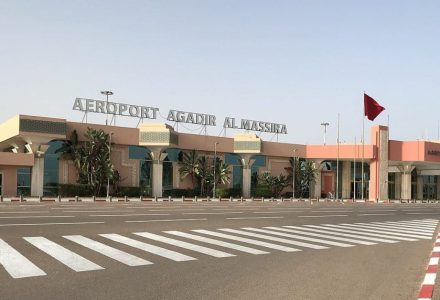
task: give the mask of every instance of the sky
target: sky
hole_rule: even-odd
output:
[[[159,108],[161,116],[149,123],[165,122],[169,109],[212,114],[217,117],[217,127],[207,127],[208,135],[222,135],[224,117],[266,121],[287,125],[287,135],[260,134],[263,140],[307,144],[322,144],[324,137],[323,122],[330,122],[326,137],[327,143],[336,143],[339,113],[340,142],[352,143],[362,136],[363,95],[364,91],[387,109],[373,121],[365,121],[365,135],[368,142],[370,125],[390,125],[390,138],[398,140],[437,139],[440,117],[440,1],[337,1],[223,0],[87,1],[1,0],[0,5],[0,123],[17,114],[55,117],[81,122],[83,114],[72,109],[76,97],[103,99],[100,90],[114,91],[111,101]],[[116,121],[119,126],[137,127],[138,119],[119,117]],[[186,124],[178,127],[181,132],[201,133],[200,126]],[[105,123],[105,115],[88,114],[89,123]],[[235,132],[229,129],[226,134],[231,137]]]

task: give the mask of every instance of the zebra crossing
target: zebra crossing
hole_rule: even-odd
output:
[[[156,263],[154,257],[158,256],[176,262],[183,262],[192,261],[209,257],[225,259],[242,255],[265,255],[279,251],[287,253],[310,250],[324,250],[334,247],[348,248],[360,245],[368,246],[385,243],[411,242],[431,239],[438,224],[438,220],[434,219],[421,219],[423,220],[375,222],[368,223],[304,225],[300,226],[287,225],[278,227],[270,226],[261,228],[245,227],[237,229],[227,228],[220,228],[215,230],[195,229],[188,232],[173,230],[164,231],[159,234],[147,232],[135,232],[125,235],[113,233],[99,234],[95,236],[69,235],[60,236],[66,244],[54,241],[42,236],[23,237],[23,240],[44,256],[50,258],[76,272],[104,270],[106,267],[92,261],[84,255],[76,253],[71,249],[79,247],[90,250],[129,267],[149,266]],[[24,251],[20,252],[13,241],[8,242],[0,238],[0,264],[9,276],[14,279],[34,277],[47,275],[43,261],[36,261],[27,257]],[[147,253],[149,258],[153,256],[151,261],[139,256],[139,249],[141,253]],[[187,251],[183,253],[166,248],[168,246]],[[125,249],[133,249],[137,254],[130,253]],[[108,241],[111,245],[105,244],[102,240]],[[118,249],[121,245],[125,250]]]

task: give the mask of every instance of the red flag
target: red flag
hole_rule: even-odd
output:
[[[371,121],[373,121],[385,108],[383,107],[376,101],[372,98],[366,94],[364,92],[364,115]]]

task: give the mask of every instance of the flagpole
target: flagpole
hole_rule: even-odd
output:
[[[340,115],[338,112],[337,134],[337,171],[336,188],[336,200],[339,200],[339,140],[340,128],[339,123],[340,125]]]
[[[361,196],[363,202],[364,200],[364,155],[365,137],[365,132],[364,134],[365,128],[365,106],[364,108],[364,113],[362,119],[362,157],[361,164],[362,162],[361,169]]]
[[[356,136],[354,139],[354,160],[353,177],[353,203],[357,202],[356,201]]]

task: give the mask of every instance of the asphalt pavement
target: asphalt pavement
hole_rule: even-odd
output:
[[[156,203],[0,203],[0,269],[1,299],[416,299],[433,244],[440,212],[440,204],[363,204],[279,202],[242,202]]]

